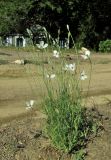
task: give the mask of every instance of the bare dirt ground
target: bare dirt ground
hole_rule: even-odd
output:
[[[9,63],[20,57],[29,61],[32,59],[32,53],[14,50],[9,49],[0,49],[0,160],[46,160],[68,160],[72,159],[68,156],[50,146],[50,141],[41,133],[46,116],[42,113],[40,107],[41,100],[45,92],[44,88],[44,84],[41,79],[41,74],[39,70],[35,64],[31,63],[28,63],[22,66]],[[101,131],[99,135],[92,141],[88,145],[86,149],[88,154],[86,157],[86,160],[110,160],[111,158],[111,104],[111,55],[105,54],[107,55],[97,54],[92,53],[92,57],[93,69],[90,89],[88,102],[86,106],[90,108],[95,106],[99,111],[103,119],[103,125],[105,130]],[[36,100],[35,107],[34,111],[30,112],[26,112],[26,101],[32,99]],[[88,73],[88,66],[87,62],[82,62]],[[87,87],[87,80],[84,84],[84,91]]]

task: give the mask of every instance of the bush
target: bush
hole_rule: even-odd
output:
[[[108,40],[108,39],[104,41],[100,41],[99,46],[99,51],[104,52],[111,52],[111,40]]]

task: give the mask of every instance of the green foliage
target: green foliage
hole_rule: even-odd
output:
[[[87,138],[91,129],[90,127],[92,126],[91,122],[86,118],[86,113],[84,109],[84,108],[81,107],[81,102],[79,98],[77,99],[71,99],[71,97],[69,94],[67,87],[66,87],[61,90],[56,98],[55,99],[51,93],[50,96],[45,102],[45,111],[48,117],[47,122],[47,133],[52,141],[52,142],[57,148],[62,150],[66,152],[71,152],[71,150],[78,150],[85,144],[86,136]]]
[[[104,52],[111,52],[111,40],[108,39],[104,41],[100,41],[99,46],[99,51]]]
[[[23,0],[9,0],[5,1],[1,0],[0,3],[0,23],[1,21],[0,26],[0,34],[5,35],[8,33],[14,32],[12,33],[18,32],[16,33],[20,32],[24,32],[23,31],[25,27],[25,21],[24,21],[26,18],[31,5],[31,0],[21,1]]]
[[[89,10],[86,15],[84,15],[83,19],[80,20],[78,29],[79,33],[79,36],[77,37],[77,41],[80,45],[81,43],[81,46],[85,46],[84,45],[88,47],[92,45],[92,47],[94,47],[94,43],[95,43],[94,39],[95,33],[95,25],[94,20],[91,13],[90,12]]]
[[[76,153],[74,159],[75,160],[84,160],[85,156],[85,154],[84,150],[81,149],[81,150]]]

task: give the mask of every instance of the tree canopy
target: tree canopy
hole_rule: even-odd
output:
[[[0,31],[1,34],[13,33],[13,32],[17,33],[15,32],[23,32],[25,28],[25,22],[28,12],[30,9],[31,5],[31,1],[29,0],[21,1],[23,0],[6,0],[8,1],[1,0],[0,3]]]
[[[103,1],[105,0],[89,0],[91,1],[85,0],[38,0],[24,0],[26,1],[20,0],[6,0],[8,1],[1,0],[0,3],[0,34],[5,35],[3,34],[14,33],[24,33],[26,32],[26,28],[29,28],[34,25],[39,24],[45,26],[50,33],[51,33],[53,37],[56,37],[58,29],[60,29],[64,37],[66,33],[66,25],[69,24],[71,32],[76,42],[85,44],[86,45],[92,47],[96,47],[98,44],[100,40],[105,40],[103,39],[111,38],[111,13],[110,15],[111,7],[111,1],[109,0]]]

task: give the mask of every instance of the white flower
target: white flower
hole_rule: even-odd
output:
[[[87,48],[83,47],[81,49],[83,52],[89,50]]]
[[[59,52],[56,50],[53,51],[53,56],[57,58],[59,58]]]
[[[80,56],[82,57],[82,58],[86,60],[86,59],[90,58],[90,51],[86,48],[82,47],[81,49],[84,54]]]
[[[90,51],[88,49],[86,52],[85,50],[85,55],[88,57],[90,57]]]
[[[35,102],[34,100],[29,100],[31,101],[27,101],[26,104],[27,105],[26,109],[28,110],[32,108]]]
[[[75,63],[73,64],[66,64],[64,69],[68,71],[75,71],[76,67]]]
[[[85,60],[89,58],[85,55],[81,55],[81,57]]]
[[[51,75],[47,74],[46,77],[52,79],[56,78],[55,77],[55,74],[49,74]]]
[[[43,49],[48,47],[48,44],[46,43],[43,42],[45,41],[40,41],[40,43],[35,45],[40,49]]]
[[[66,25],[68,32],[69,30],[69,25],[68,24]]]
[[[87,79],[87,75],[86,75],[84,70],[81,72],[80,79],[83,80]]]
[[[26,107],[26,110],[30,110],[32,108],[30,107]]]

